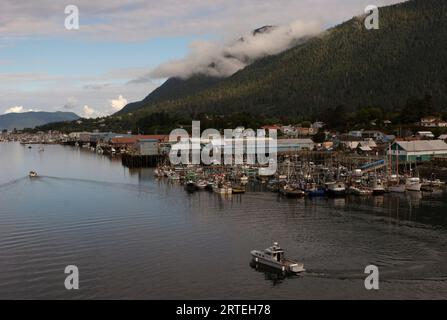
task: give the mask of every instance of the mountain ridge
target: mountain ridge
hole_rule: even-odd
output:
[[[200,113],[225,113],[243,110],[254,114],[260,112],[272,115],[311,115],[341,104],[345,104],[354,109],[362,105],[380,105],[389,110],[402,106],[410,96],[421,97],[428,93],[433,96],[434,102],[446,105],[447,79],[447,65],[443,56],[447,56],[447,47],[444,39],[447,35],[447,4],[440,0],[410,0],[410,1],[380,8],[380,30],[365,30],[362,17],[356,17],[326,31],[320,35],[277,55],[259,59],[242,70],[227,78],[220,79],[206,88],[190,93],[184,92],[181,96],[140,105],[140,115],[162,111],[183,113],[193,117]]]
[[[33,111],[34,112],[14,113],[9,113],[0,115],[0,130],[15,130],[13,129],[21,130],[27,128],[34,128],[38,126],[46,125],[52,123],[64,121],[73,121],[81,118],[73,112],[60,112],[62,111],[55,112]]]

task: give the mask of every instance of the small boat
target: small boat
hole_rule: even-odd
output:
[[[445,187],[445,182],[443,182],[439,179],[434,179],[436,180],[425,180],[421,183],[423,184],[423,188],[425,187],[429,187],[432,189],[441,189]]]
[[[244,186],[240,185],[235,185],[237,186],[232,186],[232,193],[235,194],[245,194],[246,192],[246,190]]]
[[[284,196],[291,198],[298,198],[303,197],[307,194],[304,191],[294,187],[290,185],[286,185],[280,189],[280,193]]]
[[[388,192],[393,193],[405,193],[406,191],[406,185],[404,184],[396,184],[394,185],[389,185],[387,189]]]
[[[210,181],[207,181],[207,185],[206,185],[205,189],[209,191],[213,191],[214,182]]]
[[[305,189],[306,194],[310,197],[312,198],[319,197],[324,197],[326,194],[326,190],[318,186],[314,183],[311,184],[310,185],[309,183]]]
[[[249,178],[245,175],[244,175],[240,177],[240,182],[244,184],[245,184],[249,182]]]
[[[358,186],[353,186],[349,187],[349,193],[358,196],[368,196],[373,194],[373,190],[367,188],[363,188]]]
[[[422,185],[420,178],[416,177],[411,177],[406,179],[406,190],[409,191],[417,191],[415,192],[421,191]]]
[[[327,184],[326,183],[327,191],[330,196],[337,197],[345,196],[346,194],[346,188],[345,183],[341,182],[332,182]]]
[[[214,192],[219,194],[226,195],[232,194],[232,187],[226,184],[219,183],[214,185],[213,186],[213,190]]]
[[[254,250],[250,252],[255,262],[278,269],[284,272],[291,273],[300,273],[305,271],[303,263],[297,262],[286,258],[284,250],[281,248],[277,242],[275,242],[272,247],[268,248],[264,250]]]
[[[372,186],[372,191],[374,195],[381,195],[385,193],[386,191],[385,187],[381,179],[377,179],[373,181]]]
[[[169,174],[168,172],[168,178],[171,180],[176,180],[176,181],[180,180],[180,175],[174,172],[170,172]]]
[[[189,180],[185,185],[185,189],[189,192],[193,192],[197,191],[198,188],[197,187],[196,183],[193,181]]]
[[[208,182],[204,180],[199,180],[196,184],[196,185],[199,190],[203,190],[207,188]]]
[[[38,176],[37,172],[33,171],[30,171],[29,173],[29,177],[32,178],[38,177]]]

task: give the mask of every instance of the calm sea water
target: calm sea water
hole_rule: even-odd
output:
[[[408,298],[447,299],[447,197],[442,193],[433,194],[387,195],[383,197],[311,200],[307,199],[291,200],[279,198],[276,194],[262,192],[253,187],[253,191],[244,195],[226,198],[207,192],[188,194],[178,185],[156,180],[149,169],[129,171],[118,161],[83,150],[59,146],[45,146],[45,152],[39,152],[36,146],[30,149],[15,143],[0,143],[0,299],[88,299],[92,298],[147,299],[390,299]],[[301,276],[284,278],[276,273],[250,267],[250,250],[267,248],[274,241],[279,241],[290,256],[304,262],[307,272]],[[380,290],[372,292],[364,288],[364,269],[369,263],[380,267]],[[64,286],[66,265],[77,265],[80,272],[80,291],[67,291]],[[29,170],[36,170],[41,176],[35,180],[26,177]]]

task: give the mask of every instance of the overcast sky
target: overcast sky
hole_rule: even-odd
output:
[[[275,53],[287,47],[287,36],[298,36],[315,33],[363,13],[365,7],[372,4],[379,6],[400,2],[401,0],[188,0],[37,0],[31,1],[1,0],[0,21],[0,114],[7,112],[22,112],[30,110],[61,111],[73,111],[86,118],[111,114],[121,108],[128,102],[142,99],[168,76],[188,76],[192,69],[201,69],[209,59],[222,56],[223,51],[255,58],[263,53]],[[232,41],[243,36],[248,37],[248,32],[264,25],[280,26],[276,33],[267,38],[236,45]],[[66,30],[64,26],[66,16],[64,12],[66,5],[77,5],[80,11],[80,30]],[[220,75],[227,75],[245,66],[239,61],[222,61]]]

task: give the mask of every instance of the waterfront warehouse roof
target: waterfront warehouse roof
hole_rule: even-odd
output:
[[[132,135],[134,136],[122,137],[116,137],[111,139],[111,143],[114,144],[134,144],[139,140],[147,139],[154,140],[162,141],[166,140],[168,136],[164,135]]]
[[[277,141],[277,145],[295,145],[310,144],[314,144],[314,142],[312,139],[306,138],[308,139],[278,139]]]
[[[400,141],[396,142],[402,149],[408,152],[425,152],[446,151],[447,153],[447,143],[442,140],[419,140],[415,141]]]

